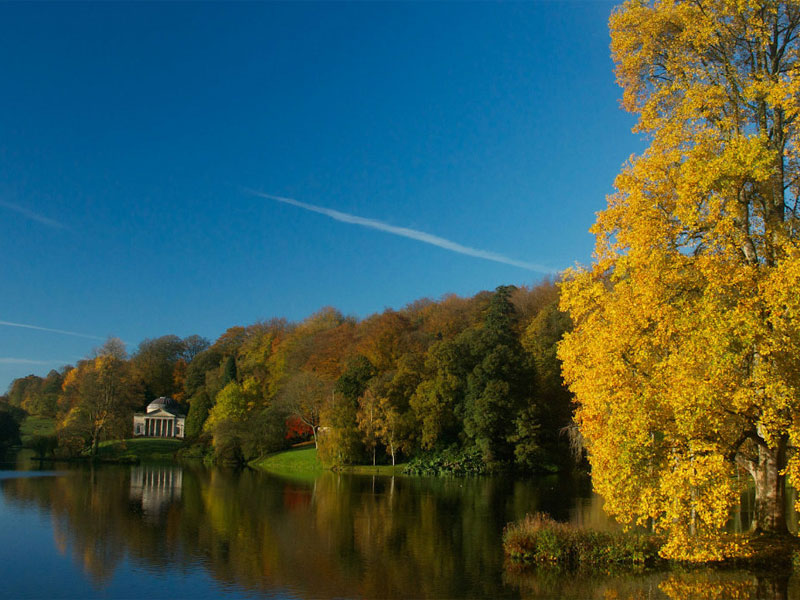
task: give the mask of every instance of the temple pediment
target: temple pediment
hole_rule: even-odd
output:
[[[146,413],[146,417],[149,418],[166,417],[173,418],[178,417],[183,415],[177,415],[173,413],[163,409],[159,409],[154,411]]]

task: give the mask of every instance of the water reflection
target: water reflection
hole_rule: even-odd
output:
[[[463,479],[338,476],[327,472],[312,482],[293,482],[250,471],[241,472],[170,466],[142,466],[74,471],[63,477],[0,479],[4,501],[24,508],[36,507],[50,515],[55,546],[72,555],[80,569],[102,591],[124,557],[154,573],[190,572],[199,566],[227,589],[305,597],[424,598],[483,597],[551,598],[555,597],[692,598],[696,584],[727,591],[738,585],[745,597],[782,597],[783,590],[799,591],[795,579],[780,583],[773,594],[756,596],[758,590],[768,589],[754,575],[736,572],[719,581],[699,572],[686,576],[672,573],[608,576],[563,574],[552,570],[521,573],[504,570],[500,538],[504,524],[530,511],[544,510],[561,519],[601,528],[611,526],[585,480],[553,477],[533,482],[512,479]]]
[[[146,521],[157,522],[172,502],[180,500],[182,487],[183,471],[181,467],[160,465],[156,466],[132,466],[130,476],[130,499],[141,504],[141,510]]]

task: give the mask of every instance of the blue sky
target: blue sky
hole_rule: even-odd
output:
[[[551,2],[524,3],[374,3],[196,4],[192,3],[0,4],[0,58],[3,74],[0,121],[0,391],[15,377],[46,371],[85,356],[109,334],[121,337],[132,351],[142,339],[167,334],[217,336],[228,327],[276,316],[297,320],[328,304],[357,317],[452,292],[465,296],[503,284],[528,284],[577,262],[590,262],[593,240],[588,231],[624,160],[643,149],[643,140],[630,132],[635,119],[621,110],[609,55],[607,23],[611,2]]]

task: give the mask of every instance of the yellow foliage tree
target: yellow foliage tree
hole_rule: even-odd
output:
[[[59,424],[58,433],[61,440],[81,438],[89,443],[92,455],[96,455],[101,439],[125,437],[130,431],[136,394],[136,389],[130,373],[129,363],[115,355],[101,352],[96,358],[83,362],[80,367],[70,371],[65,379],[63,390],[65,396],[75,398],[74,403]]]
[[[562,308],[569,311],[576,327],[559,346],[565,377],[578,402],[576,418],[589,450],[594,486],[605,498],[608,511],[623,522],[649,523],[669,533],[664,555],[697,560],[719,558],[736,549],[715,542],[738,498],[737,474],[749,473],[756,488],[755,529],[785,533],[784,502],[785,472],[800,484],[800,467],[791,456],[800,439],[800,225],[798,214],[800,154],[797,143],[797,119],[800,112],[800,3],[760,0],[631,0],[615,11],[610,20],[612,51],[625,108],[640,115],[636,130],[649,136],[650,146],[642,156],[632,158],[615,181],[616,190],[592,230],[597,239],[593,268],[569,272],[562,287]]]

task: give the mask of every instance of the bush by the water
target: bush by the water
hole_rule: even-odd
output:
[[[540,563],[559,564],[567,566],[591,566],[623,565],[642,566],[651,565],[661,560],[658,555],[660,540],[654,535],[618,531],[614,532],[590,530],[565,523],[556,522],[545,514],[538,513],[506,526],[503,536],[504,551],[512,561],[524,564]]]
[[[450,447],[442,450],[424,454],[413,458],[404,469],[404,473],[414,475],[438,475],[442,474],[465,475],[474,475],[483,474],[486,470],[486,465],[483,460],[480,452],[477,448],[465,449]]]

